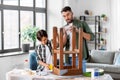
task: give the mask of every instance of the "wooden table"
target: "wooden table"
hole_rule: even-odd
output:
[[[109,74],[105,74],[102,76],[96,77],[98,78],[91,79],[91,77],[85,77],[81,75],[75,76],[61,76],[55,75],[50,72],[49,71],[48,75],[44,76],[40,76],[35,74],[35,72],[31,73],[33,74],[29,74],[27,73],[26,75],[25,70],[17,69],[15,69],[6,73],[6,80],[113,80],[111,76]]]

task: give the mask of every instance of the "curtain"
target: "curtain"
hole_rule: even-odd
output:
[[[110,19],[111,23],[111,28],[110,26],[111,29],[111,33],[110,31],[111,35],[111,50],[119,50],[120,48],[120,0],[111,0],[111,4],[110,2],[111,8],[111,15]]]

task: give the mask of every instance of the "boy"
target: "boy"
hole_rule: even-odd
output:
[[[37,33],[37,38],[40,42],[40,43],[36,48],[35,50],[37,54],[38,70],[39,69],[42,71],[47,69],[48,71],[49,69],[49,65],[52,64],[52,50],[51,52],[52,49],[50,41],[48,40],[48,36],[46,31],[44,30],[39,30]]]

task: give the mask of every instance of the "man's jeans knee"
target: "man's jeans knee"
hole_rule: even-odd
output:
[[[68,59],[68,63],[65,63],[65,66],[71,66],[72,64],[72,57],[69,57]],[[78,66],[78,57],[76,57],[76,66]]]

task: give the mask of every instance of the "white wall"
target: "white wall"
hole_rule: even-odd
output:
[[[69,0],[68,4],[71,6],[74,12],[75,16],[83,15],[84,14],[84,10],[91,10],[93,13],[93,15],[102,15],[100,14],[104,13],[108,15],[109,15],[109,9],[110,11],[109,4],[109,0]]]
[[[23,68],[23,64],[25,59],[28,59],[28,54],[25,54],[21,55],[12,56],[4,57],[0,57],[0,80],[7,80],[5,78],[7,77],[5,75],[7,74],[5,73],[15,68],[16,64],[19,68]]]
[[[73,8],[74,16],[78,18],[79,18],[80,15],[84,15],[84,11],[87,10],[91,10],[93,12],[93,16],[96,15],[100,15],[104,13],[105,14],[108,16],[108,20],[104,25],[103,23],[103,27],[106,27],[108,32],[107,31],[107,35],[106,33],[105,36],[107,40],[107,50],[111,50],[111,46],[110,48],[111,42],[111,35],[110,37],[111,33],[110,18],[110,0],[66,0],[68,1],[68,5],[71,6],[72,10]]]
[[[63,6],[63,0],[48,0],[47,11],[48,15],[47,13],[48,21],[47,25],[48,23],[47,29],[48,27],[48,34],[50,35],[48,35],[51,40],[52,36],[53,26],[57,26],[59,28],[63,26],[63,24],[62,26],[63,22],[61,14],[61,10]]]

